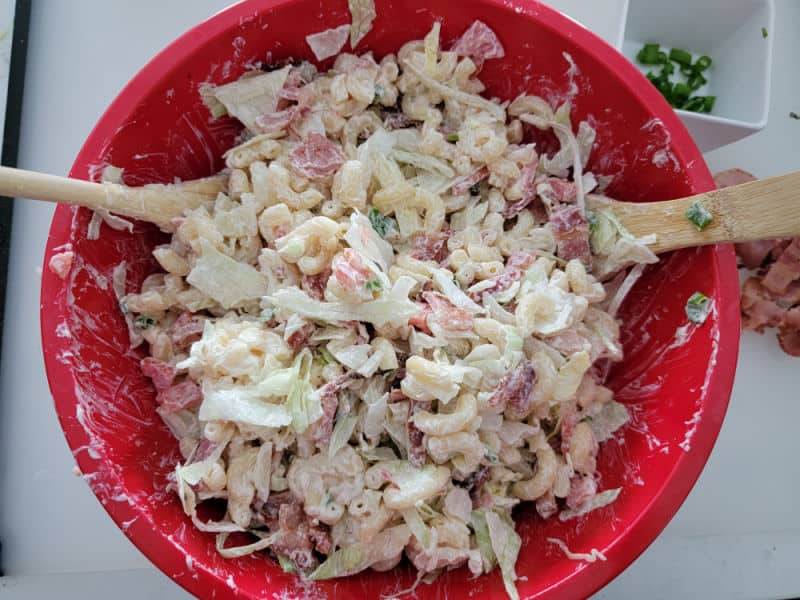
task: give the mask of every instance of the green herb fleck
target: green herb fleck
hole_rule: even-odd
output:
[[[662,60],[659,44],[645,44],[641,50],[637,53],[637,60],[643,64],[661,64]]]
[[[136,326],[141,329],[147,329],[153,326],[157,323],[156,319],[148,316],[143,315],[139,315],[133,320]]]
[[[373,292],[375,291],[379,291],[383,288],[380,280],[376,279],[370,279],[365,284],[365,288],[369,291]]]
[[[712,214],[707,210],[701,201],[695,201],[685,213],[685,217],[700,231],[702,231],[712,222],[713,218]]]
[[[327,348],[326,346],[320,346],[318,350],[320,358],[326,364],[337,364],[338,361],[335,358]]]
[[[385,93],[385,91],[383,87],[377,84],[375,84],[374,89],[374,96],[376,100],[378,100],[382,99]]]
[[[393,218],[384,216],[378,209],[373,208],[369,211],[368,216],[369,220],[374,230],[383,238],[398,233],[397,223]]]
[[[796,120],[800,120],[800,114],[797,113],[793,111],[789,113],[789,117],[792,119]]]
[[[586,218],[589,224],[589,229],[590,235],[596,232],[598,225],[598,220],[596,215],[590,211],[586,211]]]
[[[765,27],[761,27],[761,31],[762,37],[766,39],[768,36],[768,32],[766,28]]]
[[[713,304],[710,298],[700,292],[695,292],[688,300],[685,308],[686,314],[689,320],[695,323],[700,324],[704,323],[710,312]]]
[[[470,194],[474,196],[476,196],[480,194],[480,185],[481,184],[477,183],[470,187]]]
[[[692,60],[691,53],[685,50],[674,48],[670,50],[669,59],[682,65],[687,65],[691,64]]]
[[[459,141],[459,134],[457,133],[450,133],[452,134],[448,134],[446,138],[447,142],[451,143],[455,143]]]
[[[485,446],[485,456],[487,460],[490,464],[495,464],[499,463],[499,458],[497,454],[494,450],[487,446]]]

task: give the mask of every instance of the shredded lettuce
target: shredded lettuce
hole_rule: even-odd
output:
[[[629,413],[625,406],[614,400],[603,405],[599,412],[593,415],[590,424],[596,440],[601,443],[611,438],[615,432],[629,421],[630,417]]]
[[[295,358],[292,368],[293,376],[286,402],[286,406],[291,416],[292,428],[298,433],[302,433],[322,416],[322,411],[319,397],[315,394],[310,382],[311,366],[313,360],[312,353],[308,348],[304,348]]]
[[[275,541],[277,535],[270,535],[251,529],[250,533],[260,538],[258,541],[245,545],[226,548],[224,545],[229,533],[223,532],[218,534],[216,540],[216,550],[223,558],[239,558],[267,548]]]
[[[420,514],[416,508],[409,508],[401,511],[403,519],[413,535],[424,549],[429,550],[433,548],[431,531],[424,522]]]
[[[348,7],[351,14],[350,45],[354,51],[360,42],[369,32],[372,28],[372,24],[377,15],[374,0],[348,0]]]
[[[213,95],[225,108],[228,114],[238,119],[251,133],[259,133],[259,129],[256,123],[256,119],[266,113],[270,113],[276,110],[278,101],[278,93],[284,86],[291,67],[287,66],[282,69],[261,74],[250,77],[243,77],[233,82],[213,88]]]
[[[282,554],[277,554],[277,558],[280,566],[283,571],[287,573],[293,573],[297,572],[297,568],[294,562],[291,558]]]
[[[515,585],[517,577],[514,568],[521,545],[521,539],[514,529],[510,517],[503,518],[494,511],[486,511],[484,514],[492,549],[500,567],[506,591],[511,600],[519,600],[519,595]]]
[[[433,269],[433,281],[439,291],[448,298],[449,301],[456,306],[474,314],[483,314],[485,310],[468,297],[453,281],[453,275],[449,270],[443,269]]]
[[[292,417],[283,406],[264,401],[256,389],[252,387],[230,384],[213,385],[208,382],[203,382],[203,400],[199,410],[199,419],[206,422],[215,421],[229,421],[263,427],[279,427],[289,425],[292,421]]]
[[[559,514],[559,520],[564,521],[587,514],[592,511],[610,504],[616,500],[620,493],[622,488],[615,488],[597,494],[577,510],[566,509]]]
[[[355,415],[344,415],[339,418],[334,426],[328,450],[329,461],[333,459],[340,449],[347,445],[349,440],[352,435],[359,418]]]
[[[344,236],[345,241],[349,244],[351,248],[378,265],[383,271],[387,271],[389,267],[394,261],[394,252],[391,244],[385,241],[380,233],[374,226],[372,219],[372,211],[369,219],[356,210],[350,215],[350,226]]]
[[[321,61],[331,57],[339,53],[342,49],[347,41],[350,29],[350,25],[346,24],[335,28],[331,28],[305,37],[306,41],[317,60]]]
[[[267,297],[275,306],[289,310],[308,318],[329,322],[346,321],[361,321],[381,325],[392,322],[404,322],[417,313],[419,309],[416,304],[408,299],[408,293],[416,282],[410,277],[400,276],[391,291],[384,297],[357,305],[335,302],[324,302],[313,299],[297,288],[284,288]]]
[[[218,302],[223,308],[228,309],[238,306],[245,302],[259,299],[268,292],[268,282],[265,276],[250,265],[238,261],[220,252],[211,244],[205,240],[201,240],[201,255],[197,260],[194,267],[186,278],[187,282]]]
[[[371,565],[393,558],[400,554],[410,538],[410,531],[404,524],[385,529],[373,537],[369,542],[353,544],[335,551],[309,576],[310,580],[315,581],[347,576],[357,573],[367,568]]]
[[[455,171],[444,161],[428,154],[406,151],[407,150],[394,149],[389,157],[399,162],[407,164],[419,169],[433,173],[444,177],[451,178],[455,176]]]
[[[475,534],[477,544],[483,560],[484,572],[489,572],[495,568],[497,564],[497,558],[492,547],[488,527],[486,520],[486,511],[480,510],[471,511],[470,524]]]

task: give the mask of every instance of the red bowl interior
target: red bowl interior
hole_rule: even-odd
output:
[[[213,536],[195,530],[174,495],[166,491],[167,476],[179,459],[178,447],[154,411],[154,391],[137,366],[143,350],[130,350],[126,329],[112,291],[111,271],[121,260],[127,261],[129,293],[157,266],[148,251],[165,237],[149,225],[137,224],[133,235],[104,228],[99,242],[84,239],[90,213],[62,206],[55,212],[45,260],[66,243],[72,244],[77,256],[66,283],[44,268],[41,316],[46,367],[57,411],[70,446],[91,489],[127,536],[162,570],[187,589],[200,596],[370,598],[408,588],[415,578],[409,567],[306,586],[262,555],[227,561],[215,553]],[[698,477],[721,426],[733,380],[739,338],[738,291],[733,251],[725,246],[675,253],[647,271],[623,307],[626,360],[612,372],[611,384],[633,413],[633,423],[600,450],[601,489],[625,486],[617,502],[574,522],[541,521],[529,507],[518,510],[517,521],[523,544],[517,567],[521,597],[532,598],[557,592],[564,597],[585,597],[609,581],[646,548],[672,517]],[[625,59],[593,34],[538,2],[487,0],[446,1],[390,0],[378,2],[378,18],[360,50],[372,50],[379,56],[396,51],[406,40],[422,38],[435,20],[441,20],[443,41],[448,42],[479,18],[496,30],[507,52],[504,60],[489,61],[481,74],[489,93],[508,100],[523,92],[537,93],[554,103],[572,99],[574,121],[590,118],[598,132],[590,168],[597,174],[614,175],[609,194],[630,201],[669,199],[712,189],[713,182],[698,150],[667,103]],[[92,179],[106,163],[124,167],[127,184],[203,177],[222,168],[221,153],[233,143],[238,127],[231,121],[212,122],[198,95],[199,83],[233,81],[254,61],[312,57],[303,37],[308,34],[349,21],[345,0],[256,0],[238,4],[191,30],[153,59],[118,96],[87,140],[70,173],[73,178]],[[445,589],[452,596],[505,597],[498,573],[472,580],[462,568],[417,589],[420,598],[439,598]],[[672,347],[676,328],[685,322],[684,301],[698,289],[715,299],[716,310],[683,347]],[[603,550],[608,561],[589,564],[566,560],[546,538],[562,538],[573,551]]]

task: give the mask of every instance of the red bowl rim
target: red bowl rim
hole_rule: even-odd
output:
[[[539,592],[539,597],[556,589],[566,597],[589,596],[619,574],[652,543],[678,510],[699,477],[720,431],[732,389],[738,353],[740,329],[735,255],[732,246],[718,246],[713,249],[717,280],[716,294],[719,330],[717,359],[702,401],[706,409],[713,402],[697,425],[691,452],[682,453],[662,485],[636,519],[628,523],[613,545],[605,551],[608,561],[572,573]],[[672,149],[697,193],[714,189],[713,179],[697,147],[682,122],[657,90],[616,50],[580,24],[538,1],[512,0],[484,0],[499,10],[513,10],[536,19],[541,26],[560,31],[569,31],[572,42],[615,71],[627,92],[655,109],[671,137]],[[190,56],[198,39],[212,38],[249,16],[290,3],[295,0],[252,0],[240,2],[221,11],[189,30],[154,56],[122,90],[95,125],[72,166],[70,177],[83,177],[86,165],[96,161],[103,148],[145,92],[153,87],[164,75],[163,64],[181,62]],[[63,319],[63,305],[58,298],[64,282],[44,268],[41,292],[41,332],[46,370],[60,423],[82,473],[94,473],[103,469],[103,461],[78,450],[91,442],[88,434],[67,409],[76,406],[77,398],[72,390],[57,389],[55,382],[72,381],[70,368],[58,360],[56,349],[66,349],[66,341],[55,336],[56,325]],[[219,575],[197,564],[187,577],[187,556],[177,542],[162,535],[147,514],[123,502],[101,502],[104,508],[125,534],[151,562],[191,593],[201,595],[214,589],[224,597],[237,595]],[[73,209],[61,204],[55,212],[45,254],[48,258],[58,244],[52,232],[67,228],[73,217]],[[112,484],[120,485],[119,476],[110,469],[104,469]]]

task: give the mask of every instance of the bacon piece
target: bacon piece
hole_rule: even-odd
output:
[[[308,345],[309,339],[315,330],[315,326],[311,323],[305,323],[304,325],[290,334],[286,342],[295,353],[300,351],[304,347]]]
[[[447,331],[468,331],[472,329],[473,323],[473,318],[472,314],[465,310],[454,305],[443,295],[437,292],[424,292],[423,297],[428,303],[431,309],[433,317],[440,327]]]
[[[578,415],[575,406],[570,404],[562,405],[560,425],[560,450],[562,454],[566,454],[570,448],[570,440],[575,427],[578,422]]]
[[[771,292],[775,294],[781,294],[785,293],[789,285],[800,278],[800,238],[795,238],[791,242],[781,253],[778,259],[768,268],[767,272],[762,281],[764,287]]]
[[[565,260],[579,259],[587,263],[591,255],[589,239],[589,225],[578,206],[566,205],[554,209],[550,217],[550,223],[557,242],[557,253],[559,257]]]
[[[552,207],[562,204],[574,204],[577,198],[577,188],[574,182],[559,178],[553,177],[548,177],[538,183],[536,187],[538,195],[540,196]]]
[[[533,400],[532,393],[536,377],[533,365],[529,360],[523,360],[517,367],[505,375],[498,385],[497,389],[489,399],[489,405],[493,407],[503,406],[506,418],[516,420],[522,419],[530,413]]]
[[[345,163],[345,157],[339,148],[325,136],[317,133],[310,133],[303,144],[294,149],[290,154],[289,158],[291,167],[299,174],[309,179],[318,180],[332,175]]]
[[[520,271],[525,271],[536,260],[536,256],[535,252],[521,250],[523,251],[516,251],[511,254],[507,260],[506,267],[516,269]]]
[[[179,350],[183,350],[187,348],[195,342],[201,339],[205,323],[205,318],[187,311],[184,311],[176,320],[169,329],[169,335],[175,349]]]
[[[570,490],[566,499],[567,506],[573,510],[578,510],[586,504],[597,492],[597,482],[590,476],[576,476],[571,479],[570,484]]]
[[[316,550],[322,554],[327,555],[332,551],[333,545],[329,526],[322,524],[311,524],[309,527],[309,537],[314,545]]]
[[[139,363],[143,374],[151,379],[157,391],[161,392],[169,388],[172,384],[176,375],[176,368],[171,364],[152,357],[146,357]]]
[[[778,334],[778,340],[781,347],[784,352],[791,356],[800,356],[800,306],[796,306],[786,312],[784,323],[780,328]]]
[[[332,275],[344,289],[352,291],[364,288],[365,284],[373,275],[371,271],[358,253],[350,248],[347,248],[340,254],[335,257],[332,263]]]
[[[165,412],[172,413],[185,409],[198,407],[202,400],[202,393],[200,388],[193,380],[187,379],[160,392],[156,395],[156,401]]]
[[[278,526],[279,509],[283,504],[294,503],[298,502],[291,491],[286,490],[281,492],[272,492],[265,502],[256,498],[253,503],[253,508],[260,516],[262,522],[272,530],[276,530]]]
[[[782,322],[786,309],[777,304],[769,292],[757,277],[750,277],[745,282],[742,288],[741,300],[742,318],[743,328],[762,333],[765,327],[778,327]]]
[[[390,390],[388,400],[393,403],[394,402],[407,401],[411,400],[399,389]]]
[[[309,526],[301,504],[297,502],[288,502],[280,505],[278,512],[278,531],[271,547],[273,551],[288,556],[300,569],[305,570],[314,567],[317,561],[313,555],[313,544],[310,538]]]
[[[488,169],[487,167],[483,167],[470,174],[458,178],[451,188],[451,193],[454,195],[459,195],[467,193],[471,187],[479,183],[489,175]]]
[[[416,122],[402,112],[389,112],[385,115],[383,123],[385,128],[389,130],[401,129],[410,127],[416,124]]]
[[[410,325],[428,334],[432,333],[428,325],[428,319],[432,314],[432,309],[427,303],[417,302],[416,303],[420,310],[413,316],[409,320],[409,325]]]
[[[261,133],[266,134],[275,134],[286,129],[303,115],[308,110],[305,107],[294,106],[281,110],[263,114],[257,117],[255,121],[257,126],[261,129]]]
[[[339,392],[356,379],[356,375],[351,373],[347,373],[329,382],[322,386],[319,390],[320,401],[322,410],[322,416],[316,425],[313,437],[316,443],[317,448],[324,449],[329,445],[339,401]]]
[[[65,251],[53,255],[48,263],[48,266],[51,272],[58,276],[60,279],[65,280],[70,271],[74,256],[74,251]]]
[[[514,267],[507,267],[504,272],[486,280],[492,283],[491,285],[479,291],[473,291],[468,294],[473,301],[480,303],[484,293],[496,293],[509,289],[513,283],[521,279],[523,271]]]
[[[408,441],[408,456],[409,462],[416,467],[420,467],[424,465],[426,460],[426,453],[424,445],[424,433],[417,428],[413,421],[413,416],[421,411],[430,411],[433,403],[429,402],[411,401],[409,414],[406,422],[406,426]]]
[[[720,172],[714,175],[714,180],[717,188],[723,188],[750,182],[755,181],[757,178],[748,172],[738,168],[734,168]]]
[[[494,31],[481,21],[475,20],[472,24],[452,46],[451,51],[461,56],[465,56],[469,57],[477,64],[482,64],[483,61],[495,58],[503,58],[505,55],[504,49]]]
[[[431,260],[441,263],[447,259],[447,241],[450,235],[445,232],[437,232],[433,233],[418,233],[413,240],[412,245],[411,257],[422,261]]]
[[[332,273],[330,269],[326,269],[322,272],[315,275],[303,275],[301,282],[301,288],[311,297],[320,301],[324,300],[324,294],[328,280]]]

